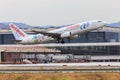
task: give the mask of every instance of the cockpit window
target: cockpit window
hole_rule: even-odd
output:
[[[101,22],[103,21],[99,21],[97,22]]]

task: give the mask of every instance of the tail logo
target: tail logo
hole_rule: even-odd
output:
[[[26,35],[18,29],[14,24],[11,24],[11,28],[16,31],[17,35],[20,34],[20,36],[24,37]]]

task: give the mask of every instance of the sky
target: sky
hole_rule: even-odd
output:
[[[103,20],[109,22],[115,22],[120,21],[120,0],[0,0],[0,22],[20,22],[36,26],[40,26],[55,25],[57,26],[62,25],[68,24],[79,23],[83,21],[96,20]]]

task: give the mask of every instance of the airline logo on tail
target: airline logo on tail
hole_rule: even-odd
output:
[[[24,33],[13,24],[10,24],[10,27],[15,31],[17,36],[21,36],[24,37],[26,35]]]

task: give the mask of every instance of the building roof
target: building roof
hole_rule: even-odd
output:
[[[112,27],[120,28],[120,22],[116,22],[116,23],[107,24],[107,26]]]
[[[17,44],[13,45],[0,45],[0,51],[5,52],[61,52],[61,51],[56,49],[55,47],[78,47],[76,46],[80,47],[84,47],[87,46],[85,47],[90,46],[120,46],[120,42],[101,42],[99,43],[67,43],[63,44],[59,43],[61,44],[52,43],[44,44],[30,45],[15,45]],[[48,47],[50,48],[47,48]]]
[[[27,46],[23,45],[19,46],[18,44],[18,46],[14,45],[10,46],[12,45],[0,45],[0,51],[3,52],[60,52],[60,50],[56,50],[55,48],[50,49],[52,48],[48,48],[37,46]]]

